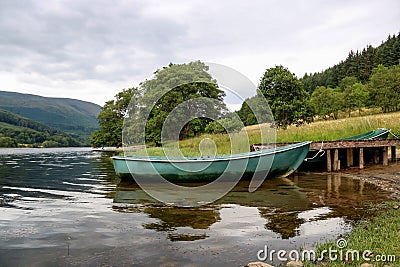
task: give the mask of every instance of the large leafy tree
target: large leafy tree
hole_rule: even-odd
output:
[[[263,96],[261,92],[257,91],[256,95],[252,97],[246,99],[242,104],[241,109],[236,112],[239,117],[245,126],[266,123],[271,123],[273,120],[271,112],[267,106]]]
[[[312,121],[313,113],[309,101],[309,95],[305,90],[302,83],[297,78],[297,77],[286,68],[282,66],[277,66],[273,68],[267,69],[263,76],[259,85],[259,89],[267,100],[269,104],[277,126],[284,128],[292,124],[298,125]]]
[[[246,101],[249,101],[251,98],[247,99],[243,102],[241,108],[236,112],[239,117],[245,126],[257,124],[257,120],[256,117],[252,111],[250,107]]]
[[[357,78],[353,76],[347,76],[340,81],[339,86],[340,89],[343,93],[344,99],[344,108],[346,108],[348,112],[348,116],[350,117],[351,116],[351,112],[353,108],[357,106],[357,96],[353,91],[353,85],[357,83],[358,83]]]
[[[112,146],[120,147],[122,144],[122,130],[124,118],[127,116],[127,111],[130,101],[135,101],[139,96],[139,90],[136,88],[128,88],[130,89],[125,89],[115,95],[114,99],[106,102],[98,116],[99,123],[100,129],[91,135],[91,143],[93,147]]]
[[[369,98],[369,93],[366,86],[361,83],[357,82],[358,83],[353,84],[352,89],[352,95],[353,93],[355,107],[358,108],[359,114],[360,116],[361,114],[361,109],[367,105]]]
[[[338,90],[335,90],[329,87],[327,88],[324,86],[318,86],[314,91],[311,96],[311,100],[310,100],[316,114],[321,116],[322,118],[327,119],[331,118],[338,119],[338,112],[343,108],[344,104],[344,98],[343,93]]]
[[[227,112],[227,108],[222,101],[225,93],[219,89],[217,83],[208,72],[209,67],[200,61],[196,61],[185,64],[170,64],[162,69],[156,71],[153,78],[140,84],[140,89],[143,95],[139,100],[139,109],[137,114],[133,116],[126,131],[132,139],[130,143],[143,143],[140,131],[135,131],[145,125],[145,141],[159,145],[161,144],[163,127],[172,128],[173,132],[180,129],[179,136],[180,139],[194,136],[205,132],[207,124],[212,121],[211,117],[218,119],[222,118]],[[196,101],[196,99],[202,99],[202,101]],[[182,129],[175,128],[182,126]],[[180,125],[186,121],[185,125]],[[166,123],[167,118],[170,120]],[[173,116],[169,116],[172,112]],[[168,137],[163,135],[163,138]]]
[[[374,106],[381,107],[383,112],[395,111],[399,110],[400,94],[400,65],[390,67],[386,67],[382,65],[377,66],[379,67],[374,68],[368,86],[369,91],[372,102]]]

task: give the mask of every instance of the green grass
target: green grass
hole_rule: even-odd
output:
[[[346,255],[347,250],[354,250],[359,251],[360,257],[358,261],[354,256],[355,261],[352,261],[351,253],[348,260],[344,257],[335,261],[329,261],[326,256],[325,261],[319,262],[306,262],[305,266],[359,266],[363,263],[367,262],[379,266],[387,265],[388,266],[400,266],[400,214],[399,203],[393,202],[381,204],[380,206],[373,208],[378,208],[382,210],[377,216],[370,220],[361,222],[353,231],[343,238],[347,241],[347,246],[342,249],[343,255]],[[336,244],[336,240],[317,246],[317,257],[319,257],[324,250],[329,251],[329,249],[334,250],[339,250]],[[364,260],[362,254],[366,249],[372,252],[371,256],[367,256],[371,259],[369,262]],[[391,257],[390,261],[382,262],[377,261],[382,258],[383,254],[386,258]],[[391,255],[395,255],[395,261],[392,260],[394,259]]]
[[[230,136],[225,134],[216,134],[212,135],[208,134],[203,135],[189,139],[179,141],[179,151],[185,156],[208,156],[228,154],[235,153],[240,153],[249,151],[249,147],[251,143],[247,142],[246,133],[247,132],[243,131],[238,133],[232,134],[230,139]],[[172,151],[178,151],[173,149],[176,143],[169,143],[164,146],[164,148],[160,147],[151,147],[147,148],[147,154],[154,156],[165,156],[165,154],[177,157],[179,157],[179,154],[176,154]],[[146,155],[146,150],[141,150],[134,153],[134,155]]]
[[[370,115],[366,116],[346,118],[342,119],[325,121],[319,121],[297,127],[292,125],[286,129],[278,129],[276,132],[276,142],[291,142],[332,140],[364,133],[379,128],[389,128],[398,135],[400,135],[400,112],[395,113]],[[216,144],[216,154],[220,155],[236,153],[248,152],[250,144],[273,142],[275,141],[275,135],[272,129],[267,125],[261,126],[257,125],[247,127],[239,133],[231,134],[232,142],[229,135],[220,134],[212,135],[208,134],[193,138],[179,141],[179,146],[181,153],[185,156],[197,156],[214,155],[212,147],[214,147],[204,140],[202,146],[208,153],[201,153],[199,147],[203,140],[210,139]],[[165,156],[164,148],[156,147],[151,147],[147,149],[147,154],[155,156]],[[262,140],[260,131],[268,132],[267,136],[270,136],[266,140]],[[133,153],[136,155],[145,155],[146,151],[140,151]],[[173,143],[165,146],[167,148],[177,145]]]
[[[379,128],[390,128],[395,133],[400,134],[400,112],[395,113],[371,115],[360,117],[354,117],[328,121],[319,121],[299,127],[292,126],[285,130],[277,130],[277,142],[292,142],[310,140],[314,141],[333,140],[366,132]]]

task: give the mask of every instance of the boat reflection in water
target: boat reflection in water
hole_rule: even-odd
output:
[[[210,205],[194,208],[178,208],[153,200],[133,182],[120,182],[114,171],[110,155],[79,148],[69,149],[45,149],[15,150],[0,155],[0,266],[184,266],[242,266],[257,259],[257,251],[267,246],[272,249],[287,251],[303,247],[311,247],[328,239],[333,240],[350,229],[353,221],[369,215],[372,207],[364,202],[381,202],[388,199],[388,194],[369,184],[338,174],[327,175],[302,173],[286,178],[267,179],[253,194],[248,192],[248,181],[241,182],[227,195]],[[273,261],[272,265],[279,265],[279,261]]]
[[[218,223],[226,225],[248,221],[249,225],[254,220],[264,220],[265,231],[272,232],[280,239],[287,239],[301,235],[301,228],[312,222],[326,220],[330,218],[340,218],[350,223],[366,214],[360,211],[365,201],[375,201],[367,194],[371,190],[377,190],[374,186],[348,177],[343,177],[339,174],[317,175],[310,175],[302,174],[301,176],[295,175],[288,178],[280,178],[270,179],[262,184],[258,190],[252,193],[248,192],[249,181],[241,181],[226,195],[214,203],[203,207],[183,208],[166,205],[150,197],[134,182],[123,181],[116,187],[113,209],[119,212],[133,212],[146,213],[151,218],[155,218],[154,222],[142,224],[147,229],[167,233],[167,238],[172,241],[192,241],[206,238],[210,236],[210,229]],[[383,192],[376,194],[376,200],[384,200],[388,195]],[[220,212],[230,215],[224,219]]]

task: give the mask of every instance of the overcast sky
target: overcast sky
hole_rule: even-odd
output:
[[[135,86],[147,78],[151,78],[154,71],[171,63],[181,63],[198,60],[226,65],[242,73],[257,85],[265,70],[276,65],[283,65],[300,77],[306,73],[321,71],[346,58],[350,50],[362,49],[369,44],[377,46],[391,34],[400,32],[400,0],[356,1],[316,1],[312,0],[247,1],[228,0],[224,1],[201,0],[197,1],[98,1],[69,0],[65,1],[34,1],[0,0],[0,90],[37,94],[45,96],[74,98],[93,102],[102,105],[122,89]]]

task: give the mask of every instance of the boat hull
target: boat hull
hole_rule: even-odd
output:
[[[150,179],[159,174],[171,182],[206,182],[214,180],[224,174],[224,177],[232,177],[235,181],[239,175],[244,178],[249,177],[256,172],[263,173],[268,177],[287,176],[298,168],[306,156],[309,150],[310,142],[305,142],[287,146],[260,151],[234,155],[225,157],[217,157],[209,159],[205,158],[201,158],[184,160],[167,160],[162,158],[112,157],[116,173],[122,177],[140,176]]]

